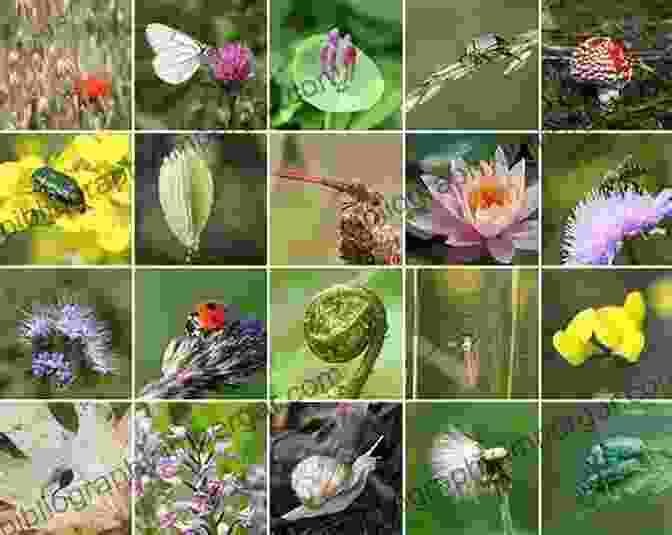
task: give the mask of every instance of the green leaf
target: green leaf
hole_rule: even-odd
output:
[[[72,403],[60,403],[48,403],[48,408],[57,421],[65,428],[73,433],[78,433],[79,425],[78,415]]]
[[[402,93],[400,89],[395,89],[386,93],[383,97],[374,107],[367,111],[363,112],[354,119],[350,125],[350,129],[364,130],[373,128],[383,122],[386,118],[399,110],[402,102]]]
[[[353,79],[345,90],[341,91],[322,74],[320,59],[320,52],[327,40],[327,34],[319,34],[305,39],[299,46],[291,66],[291,74],[300,96],[306,101],[321,110],[327,112],[353,112],[367,110],[374,106],[384,92],[385,84],[382,74],[376,63],[357,47],[357,62],[354,69]]]
[[[372,18],[379,19],[383,19],[388,21],[401,23],[402,19],[402,9],[401,2],[386,0],[347,0],[353,9]]]
[[[201,414],[193,414],[192,417],[192,428],[196,433],[205,432],[209,425],[209,419],[207,415]]]

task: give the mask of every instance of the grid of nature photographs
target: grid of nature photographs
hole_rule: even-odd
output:
[[[608,3],[595,0],[331,0],[6,0],[0,12],[0,535],[559,535],[574,531],[595,535],[658,534],[670,531],[665,505],[672,497],[672,290],[672,78],[672,6],[659,0]]]

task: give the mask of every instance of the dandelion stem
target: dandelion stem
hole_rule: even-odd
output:
[[[324,128],[325,130],[329,130],[331,129],[332,121],[332,112],[325,112],[324,117]]]

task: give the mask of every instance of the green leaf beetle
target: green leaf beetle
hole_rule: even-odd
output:
[[[77,183],[75,179],[51,168],[46,166],[36,169],[32,174],[32,191],[46,193],[50,201],[56,201],[61,203],[70,209],[77,210],[83,214],[87,209],[84,193]]]

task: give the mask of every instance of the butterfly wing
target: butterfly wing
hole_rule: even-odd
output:
[[[202,57],[208,47],[202,43],[179,31],[164,25],[155,23],[147,25],[146,36],[148,42],[157,55],[153,61],[153,67],[158,77],[165,82],[174,85],[182,83],[190,79],[202,63]]]
[[[435,438],[431,453],[431,461],[433,478],[441,482],[447,493],[452,496],[460,496],[473,495],[476,491],[477,485],[481,478],[480,470],[478,461],[482,455],[483,450],[479,444],[456,428],[451,427],[448,432],[439,435]]]

